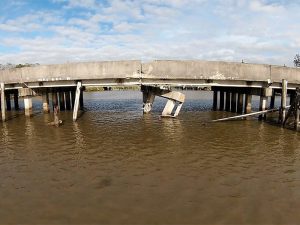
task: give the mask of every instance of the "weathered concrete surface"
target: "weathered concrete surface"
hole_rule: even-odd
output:
[[[228,62],[199,61],[198,61],[155,61],[143,64],[142,69],[143,72],[142,77],[152,79],[192,79],[229,80],[254,81],[263,81],[267,83],[268,79],[275,82],[281,82],[283,77],[291,83],[300,83],[300,69],[280,66],[275,66],[260,64],[251,64]]]
[[[164,80],[169,80],[181,82],[187,80],[193,82],[197,80],[227,81],[266,82],[270,81],[279,83],[284,79],[289,81],[289,84],[300,84],[300,69],[280,66],[275,66],[259,64],[250,64],[230,62],[190,60],[188,61],[164,60],[142,63],[138,60],[133,61],[122,61],[100,62],[73,63],[57,65],[45,65],[33,67],[26,67],[18,69],[0,70],[0,82],[7,84],[42,82],[59,82],[62,84],[67,81],[85,80],[87,81],[111,79],[113,82],[122,84],[123,81],[131,79],[137,79],[141,78],[141,83],[146,82],[151,79],[163,81]]]
[[[112,61],[110,62],[98,62],[76,63],[72,63],[56,65],[45,65],[33,67],[25,67],[17,69],[12,69],[0,71],[0,82],[8,83],[40,82],[45,81],[59,81],[70,80],[93,79],[104,79],[109,78],[122,79],[138,77],[140,76],[141,62],[139,61]]]

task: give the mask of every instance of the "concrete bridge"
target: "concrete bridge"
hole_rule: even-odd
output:
[[[213,110],[224,110],[241,113],[249,113],[251,109],[252,94],[261,96],[260,110],[266,109],[268,100],[270,100],[270,108],[274,107],[275,93],[282,93],[281,117],[285,117],[286,99],[288,93],[294,99],[296,87],[300,86],[300,69],[282,66],[226,62],[200,61],[173,61],[163,60],[143,63],[137,60],[132,61],[117,61],[72,63],[56,65],[45,65],[4,70],[0,71],[2,121],[6,120],[5,111],[11,109],[11,96],[14,96],[15,108],[18,108],[18,96],[24,96],[25,114],[31,116],[32,101],[31,97],[35,94],[42,94],[44,112],[49,112],[49,97],[51,96],[53,106],[58,104],[61,110],[73,110],[73,119],[76,120],[78,110],[83,104],[82,92],[86,86],[101,86],[105,87],[118,86],[140,86],[143,93],[144,110],[145,114],[151,111],[155,96],[163,97],[169,99],[161,115],[176,117],[185,99],[185,95],[177,91],[171,91],[175,88],[200,88],[210,87],[214,92]]]

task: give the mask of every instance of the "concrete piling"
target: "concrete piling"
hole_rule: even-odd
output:
[[[52,107],[54,111],[54,107],[58,105],[58,98],[56,90],[52,90]]]
[[[66,110],[71,110],[71,103],[70,96],[71,98],[70,92],[71,91],[65,91],[65,96]]]
[[[218,91],[217,90],[213,90],[213,110],[216,111],[217,110],[218,100]]]
[[[47,90],[43,92],[42,95],[43,111],[44,113],[48,113],[50,112],[49,101],[49,95],[47,91]]]
[[[235,112],[233,113],[237,112],[237,93],[236,92],[232,92],[231,95],[231,112]]]
[[[286,111],[287,97],[287,88],[288,84],[287,80],[283,79],[282,81],[282,85],[281,102],[280,119],[279,119],[282,124],[284,123],[286,115]]]
[[[5,87],[4,83],[0,83],[1,95],[1,114],[3,123],[5,120],[6,122],[6,113],[5,98]]]
[[[220,101],[219,110],[222,111],[224,110],[224,101],[225,95],[224,97],[224,92],[222,89],[220,92]]]
[[[226,93],[226,99],[225,110],[229,112],[230,111],[230,107],[231,95],[230,91],[227,90]]]
[[[245,104],[244,113],[246,114],[251,113],[252,109],[252,95],[250,94],[246,94],[245,99]]]
[[[59,101],[60,111],[64,111],[65,109],[65,98],[64,93],[61,89],[59,92]]]
[[[243,113],[243,99],[244,95],[242,93],[238,93],[238,99],[237,112],[241,114]]]
[[[80,82],[81,81],[77,82],[77,86],[76,91],[75,100],[73,110],[73,121],[76,121],[77,119],[79,107],[80,101],[80,96],[82,92],[81,93],[82,83]]]
[[[32,116],[33,111],[32,110],[32,97],[30,96],[26,96],[25,95],[24,100],[25,116],[29,116],[28,117]]]
[[[83,110],[84,108],[83,92],[83,88],[81,88],[80,91],[80,97],[79,102],[80,106],[80,110]]]
[[[14,106],[15,110],[19,110],[19,102],[18,99],[19,101],[19,97],[18,94],[19,96],[18,90],[15,90],[13,94],[14,94]]]
[[[267,97],[265,96],[260,96],[260,100],[259,111],[263,111],[266,110],[267,106]],[[266,120],[266,114],[263,114],[259,116],[259,120]]]
[[[143,113],[147,114],[148,113],[152,110],[152,107],[155,99],[155,95],[154,91],[153,91],[149,88],[146,86],[142,86],[142,90],[141,88],[143,95]]]
[[[11,96],[9,92],[7,92],[6,94],[5,92],[6,106],[7,111],[11,111]]]

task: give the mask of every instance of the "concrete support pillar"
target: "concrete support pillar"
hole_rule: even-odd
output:
[[[80,97],[79,101],[80,105],[80,109],[83,110],[84,106],[83,93],[83,91],[81,87],[80,93]]]
[[[32,116],[32,97],[30,96],[26,96],[25,95],[24,100],[25,116],[30,116],[28,117]]]
[[[60,111],[64,111],[65,109],[65,99],[64,92],[63,91],[59,91],[59,101]]]
[[[71,103],[70,96],[71,98],[70,94],[70,91],[66,91],[65,94],[66,109],[67,110],[71,110]]]
[[[224,97],[224,92],[222,89],[220,92],[220,103],[219,110],[222,111],[224,110],[224,99],[225,95]]]
[[[237,112],[241,114],[243,113],[243,99],[244,95],[242,93],[238,93],[238,101]]]
[[[226,91],[226,99],[225,110],[229,112],[230,111],[230,107],[231,95],[230,91]]]
[[[80,98],[81,92],[82,84],[81,82],[77,82],[76,94],[75,99],[73,113],[73,121],[76,121],[77,119],[79,107],[80,102]]]
[[[245,99],[245,104],[244,113],[246,114],[251,113],[252,109],[252,95],[250,94],[246,94]]]
[[[294,126],[297,132],[298,130],[299,132],[300,124],[299,126],[300,113],[299,104],[297,104],[297,106],[295,114],[295,119]]]
[[[72,90],[71,93],[71,99],[72,109],[74,109],[75,99],[76,94],[76,90]]]
[[[19,102],[18,99],[19,101],[18,90],[15,90],[14,93],[14,106],[15,110],[19,110]]]
[[[234,112],[234,114],[237,110],[237,93],[233,92],[231,94],[231,112]]]
[[[6,93],[5,95],[6,101],[6,107],[7,111],[11,111],[11,98],[9,97],[11,97],[10,93]]]
[[[50,112],[49,101],[49,95],[47,91],[44,91],[42,94],[43,111],[44,113],[48,113]]]
[[[148,113],[152,110],[153,103],[155,98],[155,94],[151,89],[147,87],[143,87],[142,89],[143,97],[143,113],[147,114]]]
[[[218,92],[219,91],[215,90],[213,92],[213,110],[216,111],[217,110],[218,96]]]
[[[54,107],[57,106],[58,106],[58,98],[57,93],[54,89],[52,92],[52,106],[54,111]]]
[[[5,99],[5,87],[4,83],[0,83],[1,95],[1,114],[3,123],[5,120],[6,122],[6,114]]]
[[[260,102],[259,111],[263,111],[267,109],[267,100],[268,98],[264,96],[260,96]],[[259,120],[266,120],[266,114],[262,114],[260,115],[259,116]]]
[[[296,95],[296,91],[295,93],[294,91],[290,93],[290,105],[292,105],[294,103]]]
[[[285,121],[286,113],[287,96],[287,88],[288,84],[287,80],[284,80],[283,78],[282,82],[282,86],[281,101],[280,117],[279,119],[282,125],[283,125],[284,121]]]
[[[275,96],[276,98],[275,94],[275,90],[273,89],[271,98],[270,103],[270,109],[274,109],[275,105]]]

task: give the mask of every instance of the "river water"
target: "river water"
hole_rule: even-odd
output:
[[[114,91],[116,92],[84,93],[85,112],[80,114],[78,122],[72,123],[72,112],[62,112],[58,115],[65,123],[58,128],[46,125],[53,119],[53,114],[45,115],[38,112],[41,106],[40,101],[35,101],[36,112],[32,118],[25,118],[21,113],[9,113],[9,121],[0,125],[0,224],[66,224],[70,223],[83,224],[274,224],[298,224],[300,220],[300,134],[288,129],[283,129],[272,123],[261,122],[256,119],[216,123],[209,123],[213,119],[228,116],[233,114],[222,112],[211,112],[211,93],[186,91],[187,98],[178,119],[160,119],[159,115],[164,106],[165,101],[157,98],[152,114],[142,115],[142,98],[140,92],[128,91]]]

